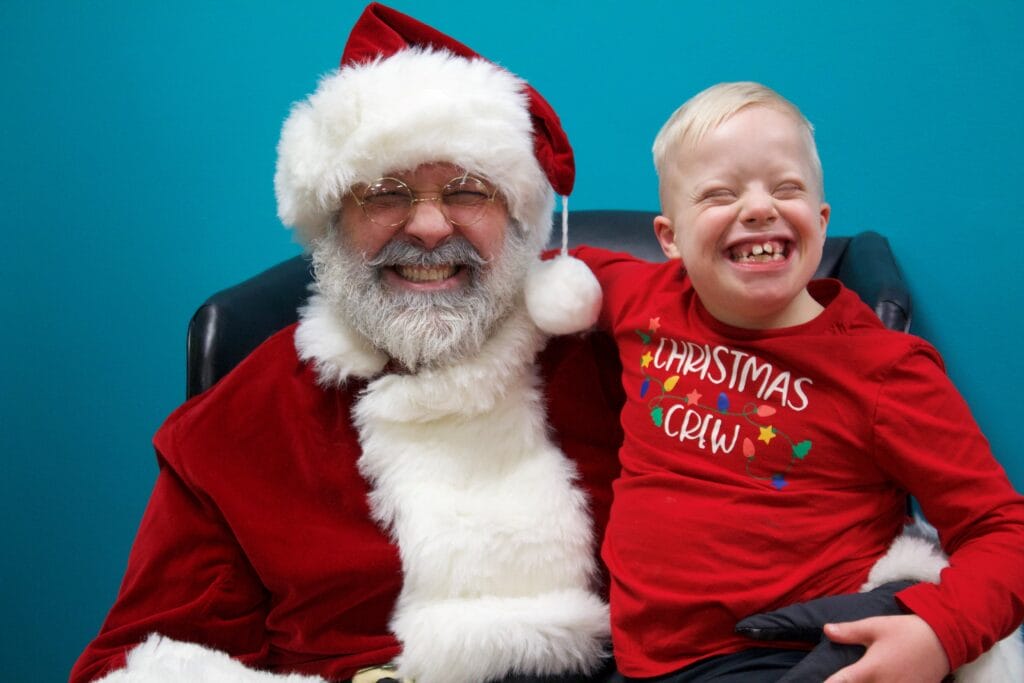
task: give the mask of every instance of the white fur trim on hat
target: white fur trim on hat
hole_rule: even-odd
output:
[[[294,106],[283,127],[279,144],[275,185],[279,216],[285,224],[295,227],[300,238],[307,246],[324,232],[344,193],[357,183],[371,181],[387,173],[412,169],[426,162],[447,162],[481,175],[496,184],[509,207],[510,215],[525,228],[539,251],[550,234],[553,191],[534,154],[533,129],[523,82],[511,73],[483,59],[468,59],[446,52],[413,47],[372,62],[345,66],[323,78],[314,94]]]
[[[537,326],[548,334],[560,335],[584,331],[590,328],[597,322],[602,301],[602,290],[596,278],[587,265],[578,259],[567,255],[560,255],[550,260],[537,262],[530,268],[525,285],[525,296],[528,312]]]

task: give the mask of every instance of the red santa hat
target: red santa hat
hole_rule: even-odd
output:
[[[519,223],[539,253],[550,237],[555,191],[566,197],[572,190],[575,172],[572,148],[554,110],[534,88],[521,79],[435,29],[379,3],[368,5],[350,34],[338,69],[322,78],[315,93],[294,106],[284,125],[279,143],[275,187],[280,219],[296,229],[300,241],[308,246],[325,233],[344,193],[357,183],[370,182],[390,172],[441,160],[481,175],[494,183],[506,200],[511,217]],[[585,329],[595,321],[601,291],[585,266],[564,254],[566,219],[563,215],[563,256],[533,269],[526,287],[528,306],[539,327],[553,334]]]

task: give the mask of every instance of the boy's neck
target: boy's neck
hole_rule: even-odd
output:
[[[720,322],[730,326],[743,329],[764,330],[782,329],[802,325],[818,317],[824,310],[824,306],[811,295],[808,289],[804,288],[787,304],[779,310],[763,313],[756,311],[746,311],[734,306],[727,307],[723,306],[713,308],[704,303],[705,307],[710,315]]]

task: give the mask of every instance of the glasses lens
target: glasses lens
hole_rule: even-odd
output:
[[[386,226],[397,225],[405,221],[409,214],[413,198],[410,188],[402,182],[393,178],[382,178],[368,185],[362,196],[362,208],[369,219],[375,223]]]
[[[481,179],[471,176],[461,176],[448,182],[442,190],[441,195],[442,202],[449,220],[457,225],[470,225],[479,219],[494,193]]]

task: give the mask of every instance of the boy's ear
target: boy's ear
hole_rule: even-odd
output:
[[[663,215],[658,215],[653,222],[654,231],[657,239],[665,255],[670,259],[680,259],[680,254],[678,248],[675,243],[675,230],[673,226],[672,221]]]
[[[829,204],[822,202],[820,209],[820,228],[823,234],[827,232],[827,226],[829,221],[831,209]]]

